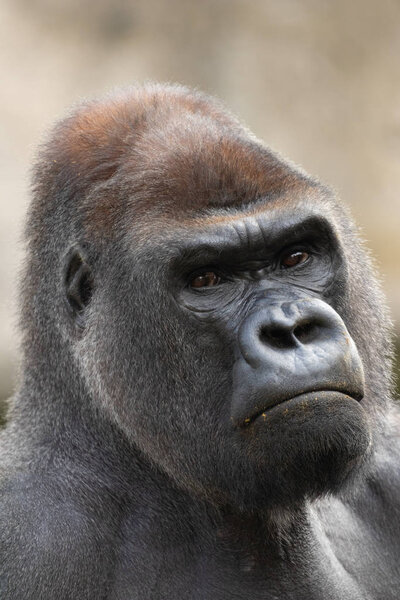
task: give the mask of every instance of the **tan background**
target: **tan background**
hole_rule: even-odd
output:
[[[17,358],[17,336],[13,323],[16,299],[16,277],[21,259],[20,233],[28,200],[29,165],[40,136],[67,107],[82,96],[91,96],[114,87],[148,79],[175,81],[197,86],[224,99],[261,138],[336,188],[351,208],[377,260],[397,325],[400,321],[400,25],[400,0],[130,0],[2,0],[0,11],[0,183],[1,187],[0,242],[0,399],[11,392]]]

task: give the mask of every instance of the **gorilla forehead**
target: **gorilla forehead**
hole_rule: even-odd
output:
[[[225,208],[215,207],[180,214],[176,211],[153,215],[153,219],[132,228],[128,235],[139,252],[143,251],[147,256],[149,245],[152,249],[159,248],[165,257],[185,251],[188,255],[201,256],[203,261],[207,259],[221,260],[224,255],[231,260],[239,253],[254,258],[259,254],[265,257],[265,250],[277,244],[286,245],[295,241],[299,236],[303,236],[313,228],[326,238],[334,234],[336,227],[334,211],[330,211],[331,198],[321,190],[304,188],[296,192],[290,191],[243,206]],[[161,258],[157,252],[157,261]]]

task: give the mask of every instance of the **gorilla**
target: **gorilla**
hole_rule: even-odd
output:
[[[8,423],[0,438],[0,596],[2,600],[398,600],[400,592],[400,412],[392,397],[390,322],[371,263],[348,213],[329,189],[271,150],[214,99],[181,86],[146,84],[79,105],[56,127],[40,151],[34,172],[33,195],[26,231],[27,255],[21,287],[22,362],[19,388],[13,400]]]

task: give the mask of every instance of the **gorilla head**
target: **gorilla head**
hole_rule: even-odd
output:
[[[35,192],[28,228],[31,258],[24,282],[25,377],[43,389],[51,385],[60,405],[79,407],[85,403],[114,423],[138,456],[192,494],[248,512],[291,505],[342,488],[365,464],[391,387],[385,360],[386,317],[380,313],[381,300],[367,259],[348,216],[329,190],[277,155],[245,129],[216,100],[178,86],[150,85],[81,106],[57,126],[49,142],[44,146],[36,169]]]

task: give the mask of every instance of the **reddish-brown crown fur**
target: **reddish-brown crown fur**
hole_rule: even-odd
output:
[[[150,214],[172,215],[178,219],[182,213],[211,206],[238,205],[312,183],[305,175],[282,160],[254,137],[216,100],[180,86],[149,84],[95,101],[82,104],[68,117],[57,125],[41,156],[36,183],[41,198],[40,190],[63,190],[64,202],[76,202],[76,209],[82,212],[85,225],[93,234],[110,235],[116,223],[127,222],[126,211],[132,209],[132,218],[140,216],[141,222]],[[46,211],[46,203],[55,200],[51,193],[42,209]]]

